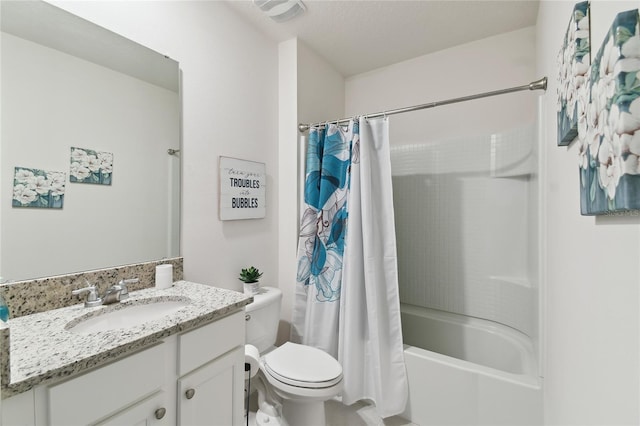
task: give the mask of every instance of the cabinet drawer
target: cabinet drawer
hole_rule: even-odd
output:
[[[243,310],[183,334],[179,336],[178,375],[181,376],[197,368],[227,352],[237,346],[244,345],[245,337],[245,329],[244,310]]]
[[[160,344],[153,347],[67,381],[48,388],[49,408],[49,424],[65,426],[78,425],[86,425],[96,421],[120,410],[133,402],[146,396],[161,388],[164,381],[165,355],[165,344]]]

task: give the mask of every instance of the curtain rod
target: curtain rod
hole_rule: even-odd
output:
[[[510,88],[487,92],[479,94],[456,98],[442,101],[438,101],[419,105],[370,114],[363,115],[367,118],[374,118],[397,114],[435,107],[450,104],[467,101],[515,92],[527,90],[547,90],[547,76],[540,79],[524,85]],[[332,123],[337,124],[351,120],[353,118],[343,118],[343,119],[311,124],[299,124],[298,127],[299,132],[305,132],[311,127]]]

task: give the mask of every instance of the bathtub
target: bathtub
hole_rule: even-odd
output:
[[[403,417],[420,426],[447,425],[542,425],[542,400],[541,383],[532,345],[528,337],[512,328],[493,322],[406,304],[401,304],[405,360],[409,381],[409,400]]]

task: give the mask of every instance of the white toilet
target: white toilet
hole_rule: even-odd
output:
[[[279,347],[274,347],[279,322],[282,293],[278,288],[261,287],[260,293],[253,296],[255,301],[246,306],[246,339],[248,357],[253,344],[259,353],[259,371],[251,373],[251,386],[258,389],[258,411],[256,415],[256,425],[309,426],[325,425],[324,402],[338,395],[342,389],[342,367],[334,358],[320,349],[288,342]]]

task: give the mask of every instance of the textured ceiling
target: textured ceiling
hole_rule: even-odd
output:
[[[537,17],[538,1],[522,0],[497,1],[471,0],[410,1],[398,0],[371,1],[367,0],[336,1],[320,0],[303,0],[307,9],[304,14],[290,21],[278,24],[266,16],[250,0],[227,0],[230,6],[266,35],[278,41],[297,37],[324,58],[346,77],[472,41],[534,25]]]

